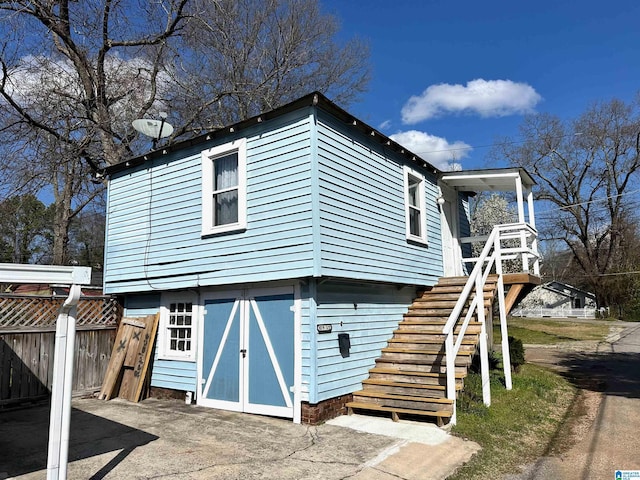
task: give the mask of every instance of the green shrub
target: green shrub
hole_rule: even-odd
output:
[[[508,338],[510,359],[511,361],[511,366],[514,372],[518,372],[520,368],[525,362],[525,353],[523,344],[521,340],[515,337],[509,336]]]

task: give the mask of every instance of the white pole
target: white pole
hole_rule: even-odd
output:
[[[534,201],[532,189],[528,189],[527,195],[528,215],[529,224],[535,229],[536,227],[534,207]],[[537,237],[534,237],[532,244],[532,249],[537,256],[534,260],[534,275],[540,275],[540,262],[538,249],[537,242]]]
[[[62,307],[57,318],[54,357],[48,453],[47,470],[47,480],[65,480],[67,476],[68,448],[69,442],[74,354],[75,329],[77,305],[81,292],[80,286],[75,284],[70,287],[69,295]]]
[[[488,358],[487,330],[484,301],[484,292],[483,288],[484,284],[480,275],[476,281],[477,314],[478,320],[481,324],[480,343],[481,378],[482,382],[483,401],[486,406],[491,406],[490,376]]]
[[[515,180],[517,199],[518,218],[518,222],[522,224],[525,223],[525,217],[523,201],[523,193],[522,180],[519,175]],[[522,264],[522,268],[523,272],[528,272],[529,270],[527,253],[526,252],[527,242],[526,237],[526,233],[523,229],[520,233],[520,240],[522,252],[521,255]]]
[[[496,235],[495,251],[497,252],[496,257],[496,273],[498,277],[497,287],[498,291],[499,310],[501,329],[501,342],[503,359],[503,363],[505,379],[505,386],[507,390],[512,390],[511,365],[508,338],[508,330],[506,314],[505,297],[503,275],[502,263],[500,247],[500,235]]]

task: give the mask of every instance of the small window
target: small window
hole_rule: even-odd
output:
[[[245,229],[246,227],[246,141],[244,139],[225,144],[202,152],[202,235]]]
[[[426,244],[427,240],[426,231],[426,216],[424,196],[425,182],[424,177],[417,172],[405,167],[404,172],[405,198],[406,234],[407,239]]]
[[[159,338],[159,358],[166,359],[195,360],[196,333],[196,321],[195,308],[193,302],[188,298],[182,299],[172,299],[165,302],[162,308],[161,314]]]

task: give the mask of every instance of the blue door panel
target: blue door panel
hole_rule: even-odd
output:
[[[266,336],[262,335],[254,309],[250,308],[249,333],[249,402],[255,404],[287,407],[287,402],[284,395],[288,396],[290,405],[293,400],[290,387],[294,385],[294,314],[291,310],[293,303],[293,295],[289,294],[256,297],[255,301],[266,331]],[[267,347],[269,342],[275,355],[275,365],[270,356]],[[284,389],[280,382],[276,370],[280,373],[284,382]]]
[[[210,399],[236,402],[240,402],[240,372],[239,355],[240,333],[240,309],[237,309],[232,320],[231,326],[212,379],[206,398]],[[222,300],[209,300],[205,301],[206,314],[204,320],[203,377],[208,380],[215,358],[221,346],[221,342],[236,299],[224,299]]]

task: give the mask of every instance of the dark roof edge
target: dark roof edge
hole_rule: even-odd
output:
[[[275,109],[225,127],[210,131],[204,134],[163,147],[104,168],[107,175],[123,171],[142,164],[148,160],[160,157],[172,152],[222,137],[260,123],[309,106],[317,106],[345,123],[369,136],[383,145],[426,168],[430,169],[435,175],[441,171],[425,160],[391,139],[376,129],[361,121],[331,101],[321,93],[316,91]]]

